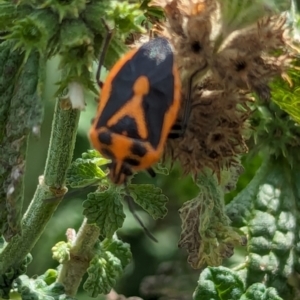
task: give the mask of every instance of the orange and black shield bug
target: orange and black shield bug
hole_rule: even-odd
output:
[[[159,37],[151,40],[140,47],[130,51],[117,62],[110,71],[104,84],[100,83],[101,92],[97,115],[93,122],[89,134],[91,145],[105,157],[111,159],[109,167],[110,172],[109,177],[116,184],[126,183],[126,178],[136,171],[147,170],[154,177],[154,172],[151,168],[161,157],[166,140],[178,115],[181,99],[181,85],[179,73],[177,69],[171,45],[167,39]],[[102,50],[97,76],[99,77],[100,69],[104,59],[104,55]],[[110,31],[104,43],[104,51],[107,47],[111,36]]]

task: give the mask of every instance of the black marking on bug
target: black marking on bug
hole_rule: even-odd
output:
[[[182,124],[178,121],[172,126],[172,128],[169,134],[168,133],[168,138],[171,139],[176,139],[182,136],[183,134]]]
[[[125,132],[127,136],[134,139],[141,139],[141,138],[138,132],[137,124],[134,118],[127,116],[122,117],[124,118],[119,119],[117,123],[109,127],[110,131],[111,131],[114,133],[122,135],[123,135]]]
[[[138,166],[140,165],[140,161],[139,160],[128,157],[126,159],[125,157],[123,161],[128,164],[132,166]]]
[[[114,153],[110,150],[106,148],[101,148],[101,153],[105,156],[111,159],[114,159],[115,157]]]
[[[98,138],[101,143],[109,146],[110,145],[112,144],[112,137],[110,133],[108,132],[101,132],[98,134]]]
[[[124,164],[122,165],[122,169],[121,169],[123,174],[125,174],[127,176],[131,176],[133,173],[130,168],[126,166]]]
[[[136,155],[140,157],[144,157],[147,152],[147,150],[144,146],[137,142],[134,142],[133,145],[132,144],[130,151],[131,149],[132,154]]]
[[[115,183],[119,183],[122,175],[129,176],[131,176],[133,173],[129,166],[123,163],[120,165],[119,163],[113,162],[112,161],[110,168],[110,175],[112,176],[113,180]]]

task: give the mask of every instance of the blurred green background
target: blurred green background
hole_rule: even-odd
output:
[[[124,206],[127,217],[124,226],[118,233],[119,237],[130,244],[133,255],[133,261],[127,268],[123,277],[119,280],[116,291],[127,296],[140,296],[144,299],[191,299],[200,271],[192,269],[186,262],[186,254],[184,250],[178,249],[177,244],[180,234],[180,221],[178,210],[184,202],[191,199],[197,195],[197,190],[191,178],[182,176],[180,168],[177,164],[168,176],[160,175],[153,179],[146,174],[141,173],[134,178],[135,182],[142,183],[152,183],[160,187],[169,199],[168,206],[168,215],[162,220],[154,221],[144,212],[140,210],[137,211],[142,220],[158,240],[158,244],[154,243],[146,237],[144,233],[128,211],[126,205]],[[75,197],[65,198],[49,223],[41,238],[32,251],[33,261],[29,266],[28,276],[40,275],[50,268],[56,268],[58,264],[52,257],[51,249],[56,243],[65,239],[65,232],[69,227],[78,230],[83,219],[82,212],[83,198]],[[44,97],[45,101],[45,117],[41,129],[41,136],[39,140],[31,138],[27,158],[27,166],[25,182],[25,210],[29,204],[38,183],[38,178],[43,172],[48,149],[52,118],[56,99],[52,96],[58,87],[54,85],[60,79],[57,70],[57,58],[48,62]],[[87,104],[86,110],[82,112],[79,125],[76,146],[74,154],[74,159],[78,157],[90,147],[87,135],[91,120],[95,115],[97,103],[93,94],[87,94],[86,99]],[[259,156],[249,160],[243,159],[245,173],[241,176],[237,185],[237,190],[226,195],[226,203],[230,202],[233,197],[248,184],[255,173],[261,162]],[[227,266],[236,265],[243,257],[243,249],[237,249],[235,255],[223,263]],[[77,299],[93,299],[86,296],[81,289]]]

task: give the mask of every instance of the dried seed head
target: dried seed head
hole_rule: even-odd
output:
[[[269,83],[276,76],[284,77],[296,53],[288,37],[286,23],[286,16],[269,12],[267,16],[258,20],[246,27],[241,25],[226,38],[220,26],[223,17],[221,7],[218,1],[194,0],[167,0],[157,5],[164,7],[167,19],[165,32],[173,45],[176,59],[182,77],[182,107],[179,117],[179,121],[183,119],[184,108],[189,94],[191,92],[192,111],[187,129],[183,138],[168,141],[165,154],[180,161],[186,173],[191,173],[195,175],[205,167],[211,168],[216,174],[220,174],[221,170],[235,164],[240,154],[247,152],[245,141],[249,135],[248,119],[251,113],[249,104],[252,99],[249,94],[254,91],[261,99],[266,101],[270,100],[271,94]],[[197,69],[202,71],[194,78],[191,85],[189,81],[192,75]]]
[[[206,78],[206,81],[202,83],[201,88],[197,87],[193,92],[192,103],[192,110],[184,137],[168,141],[166,147],[165,154],[170,155],[174,159],[178,159],[183,167],[185,173],[191,173],[195,175],[205,167],[211,168],[216,174],[220,174],[221,168],[230,166],[236,161],[234,157],[248,151],[245,143],[243,135],[248,126],[246,121],[251,111],[248,105],[251,99],[243,94],[233,90],[225,92],[224,90],[208,90],[208,88],[216,88],[219,86],[210,78]]]

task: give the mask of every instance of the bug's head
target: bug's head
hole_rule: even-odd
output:
[[[125,163],[120,161],[121,162],[115,161],[113,161],[107,165],[110,171],[109,173],[109,177],[112,182],[117,185],[120,185],[125,183],[128,176],[131,176],[133,173],[129,165]]]

